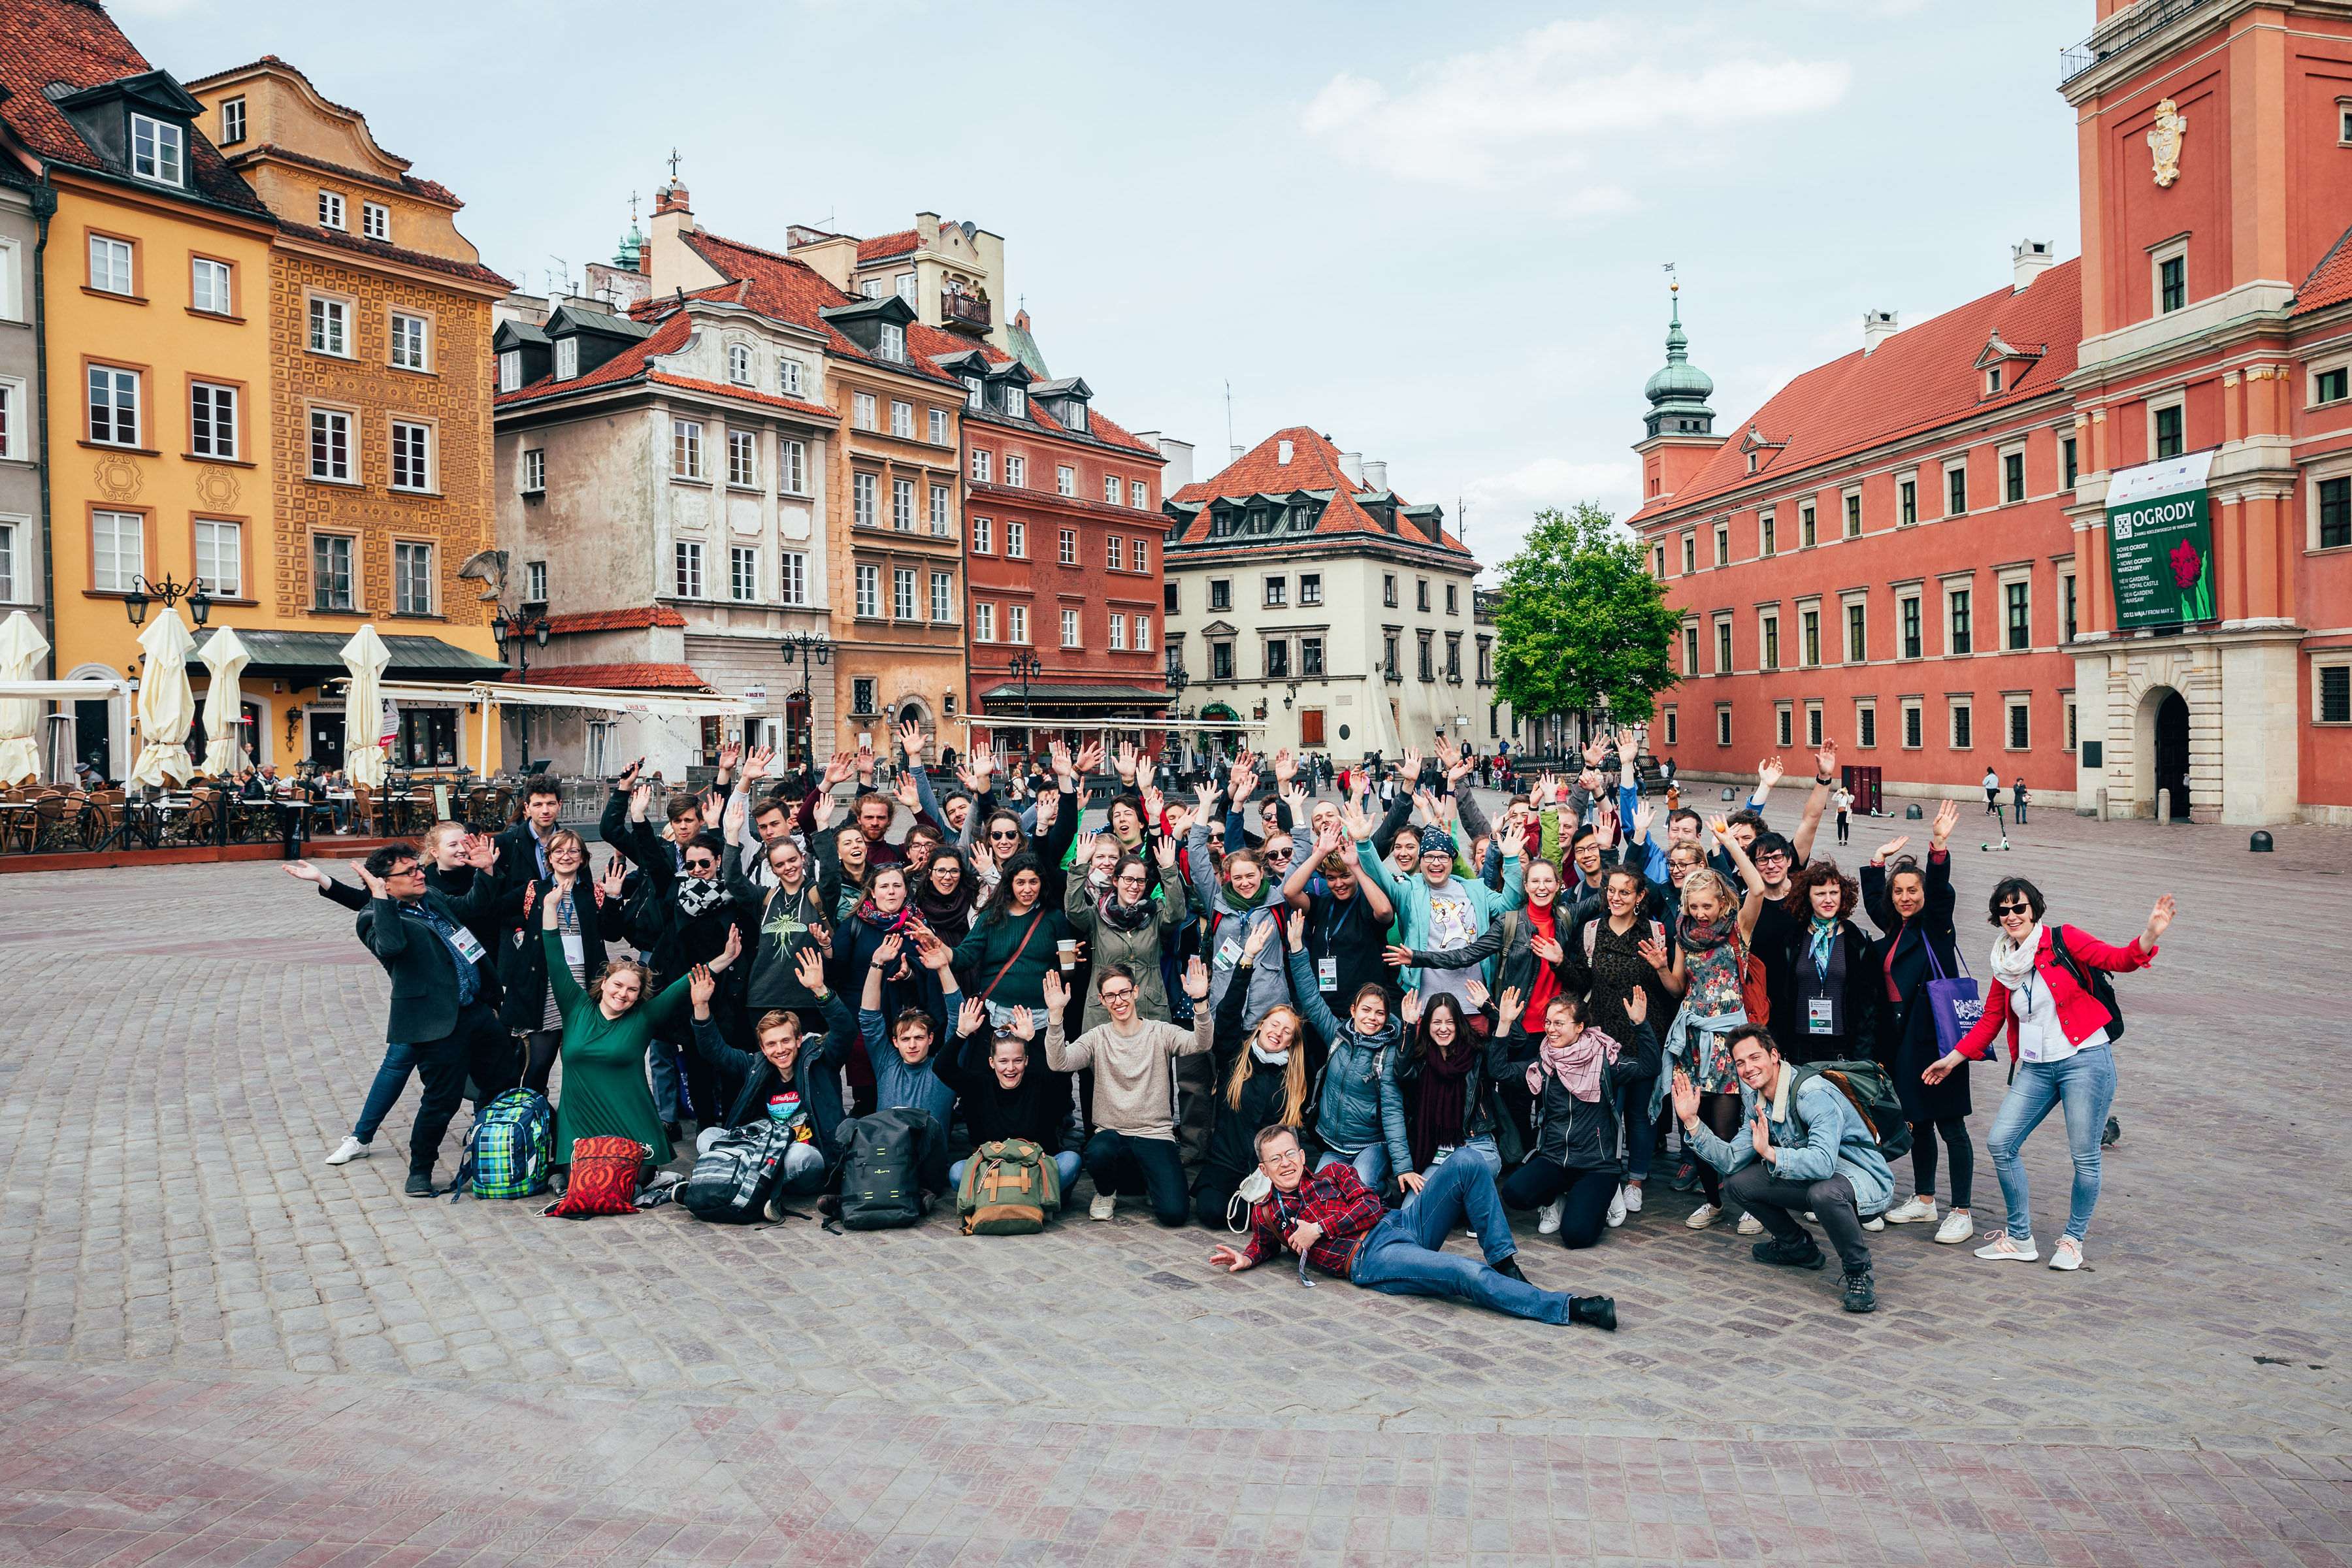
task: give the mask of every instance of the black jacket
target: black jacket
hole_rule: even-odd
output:
[[[1621,1054],[1615,1063],[1603,1063],[1598,1100],[1590,1102],[1578,1100],[1554,1074],[1545,1074],[1539,1094],[1534,1098],[1528,1145],[1532,1156],[1543,1158],[1570,1172],[1616,1170],[1620,1120],[1617,1090],[1626,1084],[1655,1079],[1660,1068],[1660,1046],[1646,1022],[1633,1026],[1632,1038],[1620,1038]],[[1505,1042],[1498,1038],[1489,1043],[1488,1071],[1497,1080],[1515,1077],[1523,1084],[1528,1062],[1510,1059]]]
[[[1232,1191],[1259,1163],[1253,1142],[1258,1131],[1279,1121],[1285,1102],[1284,1086],[1286,1068],[1252,1059],[1250,1075],[1244,1084],[1240,1107],[1236,1110],[1226,1098],[1235,1063],[1246,1049],[1251,1032],[1243,1026],[1249,988],[1244,984],[1231,984],[1218,1003],[1213,1023],[1212,1096],[1215,1110],[1205,1160],[1198,1180],[1201,1189]],[[1293,1051],[1305,1051],[1307,1043],[1303,1037],[1293,1042]],[[1314,1105],[1311,1093],[1303,1110],[1311,1120]],[[1307,1128],[1299,1128],[1302,1143],[1309,1135]]]
[[[478,877],[472,867],[461,867],[451,873],[427,862],[425,872],[427,888],[461,910],[478,910],[466,916],[465,923],[485,948],[485,958],[478,963],[478,996],[494,1008],[499,1005],[502,987],[499,976],[500,921],[493,907],[495,894],[478,904],[468,901]],[[368,908],[372,900],[364,888],[331,879],[318,889],[320,895],[356,913]]]
[[[1810,950],[1809,921],[1789,919],[1770,951],[1759,940],[1757,951],[1765,963],[1770,1005],[1769,1030],[1786,1059],[1798,1064],[1827,1060],[1877,1060],[1885,978],[1872,942],[1851,920],[1841,921],[1837,940],[1843,947],[1843,988],[1837,1001],[1843,1028],[1835,1035],[1822,1036],[1811,1033],[1805,998],[1814,973]],[[1758,935],[1764,935],[1764,922],[1759,921]]]
[[[1891,977],[1901,1003],[1883,1006],[1875,1058],[1889,1070],[1907,1120],[1923,1121],[1970,1115],[1972,1103],[1966,1063],[1939,1085],[1926,1085],[1919,1074],[1942,1052],[1932,1013],[1927,1003],[1927,987],[1939,967],[1947,979],[1963,976],[1953,921],[1955,902],[1948,855],[1939,860],[1932,854],[1922,868],[1927,900],[1919,914],[1906,921],[1891,906],[1886,869],[1865,863],[1860,873],[1865,911],[1885,935],[1872,946],[1872,978],[1883,1003],[1885,994],[1878,977],[1887,973],[1887,953],[1894,951]]]
[[[390,899],[373,899],[356,918],[357,937],[378,957],[392,979],[392,991],[386,1038],[391,1044],[421,1044],[443,1039],[456,1031],[460,1012],[455,952],[423,922],[403,915]],[[487,879],[479,879],[468,899],[457,904],[428,889],[422,897],[426,906],[454,925],[467,925],[469,917],[487,908],[496,893]]]
[[[1028,1064],[1019,1086],[1009,1091],[1003,1089],[988,1065],[994,1032],[984,1026],[979,1034],[957,1037],[934,1062],[935,1077],[958,1093],[973,1148],[993,1142],[1021,1138],[1034,1142],[1049,1156],[1062,1151],[1063,1133],[1072,1103],[1069,1075],[1050,1070],[1045,1059],[1041,1033],[1027,1045]]]
[[[809,1116],[817,1146],[830,1169],[839,1157],[834,1135],[843,1115],[838,1069],[847,1044],[857,1037],[856,1021],[837,993],[829,992],[821,1004],[829,1027],[824,1036],[803,1036],[794,1068],[794,1086]],[[781,1076],[762,1053],[739,1050],[726,1044],[715,1018],[691,1020],[696,1048],[731,1083],[740,1084],[727,1113],[726,1125],[738,1128],[765,1120],[767,1100],[781,1085]]]
[[[509,1030],[537,1031],[544,1026],[548,977],[545,944],[540,940],[542,900],[553,894],[554,882],[551,879],[525,882],[520,893],[509,897],[501,891],[499,944],[496,951],[503,999],[499,1005],[500,1021]],[[573,900],[580,924],[587,972],[591,983],[606,957],[608,942],[625,939],[620,900],[600,901],[593,883],[583,871],[575,883]]]

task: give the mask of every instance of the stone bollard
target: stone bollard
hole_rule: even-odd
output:
[[[2168,824],[2172,820],[2169,809],[2171,792],[2168,789],[2160,789],[2156,794],[2155,810],[2156,817],[2160,826]]]
[[[2252,835],[2249,847],[2250,852],[2260,853],[2273,853],[2273,837],[2268,831],[2257,830]]]
[[[1907,805],[1905,812],[1905,819],[1914,821],[1922,820],[1924,816],[1923,807],[1919,804],[1915,802]]]
[[[1726,802],[1731,802],[1737,799],[1737,791],[1731,787],[1725,787],[1722,791],[1721,799]]]

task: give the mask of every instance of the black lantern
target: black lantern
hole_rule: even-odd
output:
[[[201,629],[207,625],[209,613],[214,602],[211,596],[205,592],[200,578],[192,586],[186,602],[194,625]]]
[[[150,597],[136,585],[144,579],[134,579],[134,587],[124,595],[124,606],[133,626],[143,626],[150,605]]]

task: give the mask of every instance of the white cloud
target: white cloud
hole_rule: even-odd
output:
[[[1653,19],[1613,18],[1551,23],[1495,50],[1456,56],[1418,70],[1400,89],[1343,70],[1301,112],[1301,128],[1349,162],[1416,182],[1480,186],[1538,180],[1584,170],[1600,152],[1670,132],[1721,132],[1819,111],[1839,101],[1850,85],[1851,68],[1840,60],[1801,60],[1703,27],[1659,26]],[[1605,188],[1578,200],[1605,195],[1607,211],[1626,201],[1623,193]]]

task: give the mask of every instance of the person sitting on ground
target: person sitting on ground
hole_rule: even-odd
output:
[[[1500,1177],[1505,1159],[1496,1136],[1507,1112],[1494,1093],[1494,1080],[1488,1070],[1488,1044],[1495,1026],[1485,1009],[1485,988],[1473,982],[1469,1007],[1451,994],[1443,994],[1423,1006],[1417,994],[1405,994],[1400,1010],[1408,1039],[1397,1058],[1395,1075],[1404,1111],[1412,1168],[1426,1179],[1439,1164],[1453,1159],[1481,1159]]]
[[[987,1007],[972,997],[959,1005],[956,1038],[934,1064],[937,1076],[959,1097],[974,1151],[992,1142],[1023,1140],[1034,1143],[1056,1166],[1061,1192],[1067,1195],[1081,1169],[1081,1154],[1062,1147],[1071,1105],[1069,1079],[1047,1068],[1037,1037],[1036,1021],[1026,1007],[1015,1008],[1008,1026],[993,1030],[987,1023]],[[958,1160],[947,1170],[947,1190],[960,1191],[966,1162]]]
[[[726,1043],[710,1011],[717,983],[706,966],[697,966],[691,976],[694,1042],[700,1054],[727,1079],[740,1085],[724,1119],[725,1129],[772,1123],[794,1132],[765,1217],[781,1220],[781,1198],[821,1193],[829,1181],[836,1146],[834,1133],[843,1116],[837,1069],[847,1040],[855,1036],[857,1024],[837,994],[826,988],[821,952],[804,949],[799,956],[800,983],[816,1000],[829,1026],[824,1033],[805,1036],[794,1011],[775,1008],[761,1016],[754,1025],[757,1052],[740,1052]],[[714,1125],[698,1134],[697,1152],[706,1152],[723,1130]]]
[[[692,1033],[680,1016],[688,1011],[691,973],[682,973],[657,995],[647,997],[652,975],[645,964],[629,956],[609,960],[585,992],[572,978],[558,924],[560,900],[540,900],[547,974],[564,1019],[562,1047],[562,1090],[556,1110],[552,1163],[559,1171],[568,1169],[574,1142],[583,1138],[619,1135],[645,1145],[647,1156],[639,1184],[671,1156],[670,1142],[646,1079],[644,1058],[653,1038]],[[708,966],[713,973],[730,965],[740,952],[740,935],[730,928],[727,943]]]
[[[1841,1259],[1843,1305],[1848,1312],[1873,1312],[1876,1304],[1871,1254],[1864,1239],[1864,1221],[1882,1215],[1892,1195],[1893,1177],[1862,1114],[1831,1079],[1786,1062],[1769,1030],[1746,1024],[1731,1031],[1727,1045],[1739,1082],[1745,1131],[1727,1142],[1701,1121],[1699,1089],[1679,1068],[1675,1073],[1671,1099],[1686,1142],[1725,1179],[1723,1191],[1772,1234],[1750,1248],[1756,1261],[1818,1270],[1827,1259],[1792,1210],[1812,1214]]]
[[[1189,1030],[1137,1015],[1138,988],[1133,970],[1123,963],[1103,965],[1094,980],[1110,1021],[1066,1043],[1061,1016],[1068,997],[1057,973],[1046,972],[1041,984],[1047,1023],[1045,1057],[1055,1073],[1094,1068],[1093,1120],[1097,1130],[1086,1146],[1084,1163],[1096,1186],[1089,1215],[1095,1221],[1110,1219],[1120,1191],[1144,1186],[1157,1222],[1171,1228],[1185,1224],[1191,1205],[1175,1133],[1174,1058],[1213,1050],[1214,1010],[1198,1005],[1210,994],[1207,968],[1197,957],[1188,965],[1183,988],[1195,1003],[1196,1025]]]
[[[1403,1026],[1390,1012],[1386,991],[1379,984],[1366,984],[1351,997],[1344,1022],[1323,1002],[1304,951],[1304,912],[1293,910],[1288,918],[1289,972],[1306,1023],[1328,1043],[1317,1114],[1318,1137],[1325,1147],[1318,1169],[1342,1163],[1352,1165],[1360,1184],[1378,1192],[1392,1173],[1409,1193],[1419,1189],[1423,1178],[1413,1170],[1397,1070]]]
[[[1628,1082],[1647,1086],[1657,1071],[1658,1047],[1646,1021],[1647,991],[1636,985],[1622,1004],[1632,1037],[1623,1042],[1591,1026],[1591,1008],[1582,998],[1565,993],[1549,997],[1537,1058],[1521,1064],[1497,1049],[1489,1053],[1488,1071],[1496,1079],[1519,1079],[1535,1102],[1529,1157],[1499,1189],[1507,1207],[1549,1209],[1545,1228],[1558,1231],[1568,1249],[1591,1247],[1626,1216],[1619,1188],[1618,1143]],[[1498,1039],[1507,1037],[1523,1003],[1518,993],[1507,989],[1498,996]],[[1645,1148],[1652,1132],[1644,1118],[1628,1131]]]
[[[901,1006],[886,1020],[882,999],[886,973],[898,966],[902,948],[911,934],[923,967],[938,974],[945,1018],[959,1017],[963,1001],[950,968],[952,951],[927,932],[910,929],[908,933],[892,935],[877,947],[865,976],[857,1023],[876,1078],[875,1104],[880,1110],[911,1109],[928,1112],[943,1131],[949,1126],[955,1097],[953,1089],[937,1076],[935,1056],[945,1031],[942,1018],[918,1005]],[[949,1191],[943,1140],[938,1150],[934,1168],[917,1173],[923,1191],[935,1195]],[[886,868],[896,876],[899,868]]]
[[[1223,1084],[1195,1192],[1195,1209],[1203,1226],[1240,1229],[1234,1196],[1258,1163],[1251,1141],[1257,1128],[1277,1124],[1301,1131],[1308,1119],[1310,1100],[1307,1041],[1301,1015],[1287,1004],[1270,1010],[1253,1032],[1243,1026],[1245,990],[1233,986],[1214,1009],[1213,1082]],[[1253,942],[1269,940],[1262,931],[1252,932]]]
[[[1249,1240],[1240,1247],[1221,1243],[1208,1255],[1211,1265],[1237,1274],[1286,1250],[1298,1256],[1301,1281],[1310,1267],[1363,1288],[1391,1294],[1453,1297],[1517,1317],[1559,1324],[1581,1323],[1613,1331],[1617,1322],[1613,1300],[1541,1290],[1528,1281],[1516,1258],[1517,1246],[1489,1168],[1479,1160],[1446,1161],[1402,1208],[1390,1213],[1349,1164],[1328,1164],[1310,1172],[1296,1130],[1279,1124],[1264,1128],[1255,1139],[1260,1169],[1271,1185],[1266,1196],[1251,1205]],[[1441,1250],[1447,1237],[1466,1221],[1479,1238],[1484,1262]]]

